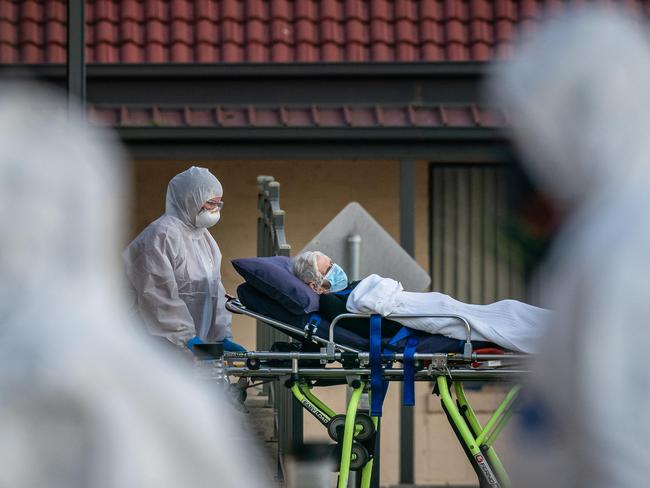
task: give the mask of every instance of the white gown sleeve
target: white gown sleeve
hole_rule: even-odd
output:
[[[389,278],[383,278],[375,274],[373,274],[361,280],[349,296],[346,306],[347,310],[353,313],[379,314],[385,316],[391,314],[394,310],[398,293],[403,290],[402,285],[398,282]]]
[[[232,339],[233,335],[231,329],[232,314],[225,308],[226,298],[226,291],[220,279],[219,281],[218,288],[217,306],[215,312],[215,321],[214,319],[215,326],[213,329],[216,335],[214,340],[219,341],[225,338]]]
[[[196,328],[192,317],[183,300],[179,297],[177,284],[170,258],[167,254],[172,246],[166,234],[159,234],[154,236],[152,240],[146,243],[138,256],[133,256],[127,260],[127,271],[130,281],[136,292],[139,311],[151,334],[165,337],[178,346],[185,346],[188,341],[196,335]]]

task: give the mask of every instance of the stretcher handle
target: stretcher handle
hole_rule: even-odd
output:
[[[466,341],[464,347],[463,356],[470,361],[472,355],[471,332],[471,327],[467,319],[462,316],[454,314],[392,314],[382,318],[392,319],[407,318],[450,318],[457,319],[464,323],[466,330]],[[341,320],[351,318],[369,318],[371,314],[365,314],[348,313],[339,315],[331,322],[329,330],[329,341],[327,350],[334,352],[335,343],[334,342],[334,326]]]

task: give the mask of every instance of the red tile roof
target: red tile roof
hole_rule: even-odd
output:
[[[497,45],[509,46],[516,28],[532,29],[544,5],[560,8],[569,0],[181,0],[86,0],[87,38],[87,63],[208,63],[231,62],[403,62],[426,61],[484,61],[495,57]],[[64,63],[66,40],[66,0],[0,0],[0,63]],[[625,4],[640,11],[647,11],[650,0],[625,0]]]
[[[472,104],[458,105],[377,105],[369,106],[353,105],[274,106],[232,105],[197,106],[157,106],[107,105],[97,104],[89,107],[89,117],[92,122],[102,126],[121,127],[202,128],[395,128],[489,128],[506,127],[507,121],[502,111]]]

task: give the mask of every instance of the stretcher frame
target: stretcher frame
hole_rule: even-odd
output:
[[[360,433],[368,426],[367,413],[359,410],[361,394],[369,391],[370,353],[334,342],[334,328],[344,319],[371,317],[367,314],[344,314],[337,317],[330,325],[328,340],[314,335],[308,324],[302,329],[252,311],[235,299],[230,299],[225,307],[234,313],[247,315],[292,335],[302,335],[305,340],[321,345],[321,352],[284,352],[258,351],[224,354],[227,374],[238,377],[283,379],[297,402],[327,428],[331,438],[337,442],[340,452],[338,488],[346,487],[351,469],[361,469],[361,488],[369,488],[372,479],[374,446],[370,445],[374,437],[360,442]],[[461,316],[444,314],[425,317],[455,317],[466,325],[467,339],[462,353],[414,353],[415,366],[414,380],[434,382],[433,393],[440,396],[442,407],[479,481],[480,488],[506,488],[511,486],[509,477],[494,448],[494,443],[514,412],[520,389],[519,382],[528,371],[526,365],[529,355],[512,353],[502,354],[488,354],[472,351],[471,338],[471,325]],[[468,381],[500,382],[512,385],[485,425],[480,423],[466,396],[463,383]],[[322,381],[333,381],[350,385],[352,392],[344,416],[338,414],[310,391]],[[404,371],[400,364],[404,359],[404,353],[382,354],[382,379],[389,381],[404,381]],[[333,434],[332,421],[344,422],[342,433]],[[303,367],[301,362],[318,360],[324,367]],[[267,366],[268,361],[285,361],[291,366]],[[419,317],[423,315],[401,315],[388,318]],[[370,417],[372,424],[377,429],[378,417]],[[365,453],[369,454],[366,462],[358,461]],[[247,363],[243,367],[232,364],[243,360]],[[358,448],[361,443],[365,449]]]

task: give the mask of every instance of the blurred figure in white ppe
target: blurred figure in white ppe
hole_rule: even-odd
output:
[[[97,134],[67,119],[66,104],[44,94],[39,87],[24,85],[20,92],[4,85],[0,91],[0,339],[0,486],[28,488],[150,488],[263,486],[236,443],[242,437],[231,421],[223,421],[232,412],[193,382],[180,357],[155,348],[150,338],[127,318],[126,301],[121,296],[119,245],[125,224],[122,220],[123,205],[129,196],[122,178],[121,155],[105,148],[106,134]]]
[[[172,178],[167,189],[165,214],[146,227],[131,243],[123,254],[128,278],[133,288],[139,314],[151,334],[165,338],[178,347],[191,349],[196,343],[223,341],[225,351],[246,351],[243,347],[232,341],[231,314],[225,309],[226,293],[221,281],[220,271],[222,256],[218,245],[207,229],[219,222],[223,193],[222,184],[206,168],[192,167]]]
[[[650,43],[644,27],[613,9],[591,9],[576,10],[541,27],[536,36],[520,47],[514,60],[497,68],[490,87],[495,100],[509,113],[514,137],[530,175],[538,183],[540,190],[553,198],[564,220],[548,257],[537,278],[546,305],[557,313],[543,341],[518,431],[515,487],[647,487],[649,462],[646,444],[650,434],[650,421],[645,414],[650,408],[650,377],[647,373],[646,352],[650,345],[650,218],[647,214],[650,201]]]

